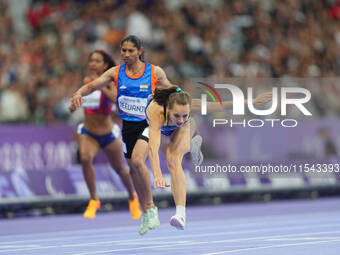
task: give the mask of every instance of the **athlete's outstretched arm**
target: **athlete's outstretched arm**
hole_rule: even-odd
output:
[[[105,96],[113,102],[116,103],[117,90],[114,82],[110,82],[109,85],[106,86],[102,88],[101,89]],[[91,77],[86,76],[83,81],[83,84],[86,84],[92,81]]]
[[[231,101],[224,101],[226,102],[222,102],[222,105],[218,103],[211,102],[207,102],[207,113],[212,112],[223,111],[223,110],[231,108],[233,106],[233,102]],[[266,103],[272,100],[272,92],[266,92],[261,94],[254,99],[253,104],[257,105]],[[193,114],[195,113],[199,113],[201,110],[201,99],[192,99],[191,109],[191,113]],[[247,100],[244,100],[244,103],[247,104]]]
[[[161,67],[157,66],[155,66],[155,70],[154,71],[156,76],[158,80],[157,86],[160,86],[164,88],[168,88],[168,87],[172,86],[172,85],[169,80],[168,80],[166,75],[164,71]]]
[[[116,103],[117,91],[116,87],[114,82],[110,82],[108,86],[106,86],[101,89],[105,96],[110,99],[113,103]]]
[[[164,117],[162,113],[162,107],[158,105],[150,105],[147,110],[147,114],[149,121],[149,135],[148,154],[152,170],[154,177],[154,186],[155,188],[159,187],[163,188],[171,186],[166,183],[165,179],[163,178],[162,173],[160,166],[159,155],[159,150],[161,139],[161,128],[164,122]]]
[[[99,77],[93,81],[88,83],[84,85],[74,93],[71,99],[71,103],[70,108],[69,106],[70,111],[74,111],[79,107],[81,106],[82,102],[82,97],[87,95],[93,92],[94,90],[99,89],[107,85],[114,80],[115,71],[115,67],[111,68],[105,72]]]

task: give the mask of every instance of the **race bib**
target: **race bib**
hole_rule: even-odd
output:
[[[118,100],[119,109],[125,114],[131,116],[135,116],[141,118],[145,118],[145,109],[147,105],[147,99],[145,98],[140,98],[125,96],[120,96]]]

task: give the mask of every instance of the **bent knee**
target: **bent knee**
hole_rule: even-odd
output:
[[[145,163],[145,158],[141,156],[137,155],[136,155],[132,157],[131,160],[132,165],[134,169],[139,169],[143,167]]]
[[[181,166],[181,163],[183,156],[181,156],[181,154],[175,152],[171,152],[167,151],[166,156],[167,161],[167,165],[170,172],[171,171],[177,169]]]
[[[92,164],[93,160],[93,156],[92,156],[89,154],[84,154],[80,153],[80,160],[81,164],[86,164],[84,165],[91,164]]]

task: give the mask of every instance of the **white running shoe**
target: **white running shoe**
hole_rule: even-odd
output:
[[[201,151],[201,147],[203,139],[202,138],[200,135],[196,135],[196,136],[192,138],[191,145],[191,153],[192,163],[196,166],[201,165],[201,164],[203,160],[203,155]]]
[[[170,221],[170,225],[174,226],[175,227],[180,230],[184,230],[185,226],[185,221],[186,221],[184,216],[176,215],[175,215],[171,217]]]

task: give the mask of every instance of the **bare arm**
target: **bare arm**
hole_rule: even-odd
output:
[[[149,119],[149,135],[148,154],[152,170],[154,177],[154,186],[155,188],[159,187],[164,188],[170,186],[165,181],[162,175],[159,158],[159,150],[161,139],[161,128],[164,122],[164,117],[162,113],[162,107],[156,104],[153,104],[148,107],[147,111],[147,115]]]
[[[105,72],[99,77],[93,81],[88,83],[84,85],[74,93],[71,99],[71,103],[70,108],[69,106],[70,111],[74,111],[79,107],[81,106],[82,102],[82,97],[87,95],[93,92],[94,90],[99,89],[103,87],[108,85],[109,83],[113,81],[113,78],[115,74],[115,69],[111,68]]]
[[[226,109],[230,109],[233,105],[233,101],[224,101],[226,102],[222,102],[222,106],[220,103],[208,102],[207,103],[207,112],[213,112],[222,111]],[[272,97],[272,92],[265,92],[256,97],[253,102],[255,106],[256,105],[263,104],[268,102],[271,101]],[[192,99],[191,112],[194,113],[199,113],[201,110],[201,99]],[[244,103],[247,104],[247,100],[244,100]]]
[[[157,85],[162,87],[167,88],[171,86],[172,86],[172,85],[169,80],[168,80],[164,71],[161,67],[157,66],[155,66],[155,70],[154,71],[156,76],[158,80],[158,81]]]
[[[116,101],[117,91],[114,82],[110,82],[108,85],[102,88],[101,89],[101,90],[107,98],[111,100],[111,101],[115,103]],[[83,81],[83,84],[86,84],[91,82],[91,77],[85,77]]]
[[[108,86],[104,87],[101,89],[105,96],[111,100],[112,102],[116,103],[117,91],[115,85],[115,83],[114,82],[110,82]]]

